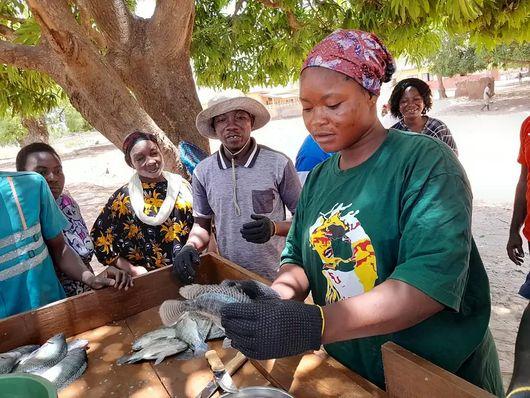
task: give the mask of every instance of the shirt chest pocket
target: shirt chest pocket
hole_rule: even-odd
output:
[[[274,189],[271,188],[266,190],[252,190],[252,201],[253,209],[254,213],[259,214],[264,214],[271,213],[274,208],[274,202],[275,196]]]

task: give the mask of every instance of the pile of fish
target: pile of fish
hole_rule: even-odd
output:
[[[13,373],[29,373],[41,376],[49,380],[59,390],[65,387],[81,376],[87,368],[87,358],[86,349],[88,345],[88,341],[79,339],[67,343],[65,339],[65,335],[62,333],[54,336],[45,342],[42,346],[36,345],[28,345],[20,347],[5,353],[0,353],[0,374]]]
[[[149,332],[133,342],[132,347],[133,352],[118,359],[117,364],[134,363],[143,360],[155,360],[155,365],[159,364],[167,357],[175,355],[175,359],[184,360],[203,355],[208,349],[207,341],[221,338],[225,336],[224,330],[221,325],[220,312],[223,305],[238,302],[242,303],[251,302],[251,299],[237,288],[225,285],[203,285],[195,284],[182,287],[178,292],[186,300],[167,300],[160,306],[159,313],[165,327]],[[229,341],[225,340],[225,347],[229,345]]]

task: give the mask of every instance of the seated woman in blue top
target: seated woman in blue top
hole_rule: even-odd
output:
[[[63,233],[68,223],[56,204],[47,183],[41,175],[29,172],[0,172],[0,246],[0,319],[12,315],[42,306],[65,297],[65,293],[54,271],[54,264],[72,279],[81,281],[96,290],[108,286],[113,286],[120,289],[132,286],[132,280],[123,272],[110,267],[103,273],[96,276],[85,266],[78,255],[66,244]]]

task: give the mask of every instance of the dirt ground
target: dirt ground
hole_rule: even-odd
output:
[[[498,348],[505,385],[509,380],[512,372],[514,344],[519,321],[527,301],[517,296],[518,289],[529,269],[529,261],[519,268],[509,261],[505,248],[510,220],[514,191],[520,169],[516,162],[519,143],[519,129],[522,122],[530,113],[530,82],[526,81],[521,85],[514,81],[497,83],[493,107],[490,112],[480,112],[481,102],[458,99],[437,100],[430,115],[442,119],[451,129],[460,152],[460,159],[470,179],[474,194],[473,230],[474,236],[490,278],[493,307],[490,325]],[[132,172],[126,165],[120,152],[101,135],[95,132],[60,139],[52,143],[63,158],[68,189],[79,203],[89,227],[112,192],[127,181]],[[255,133],[258,142],[282,151],[293,159],[306,133],[301,117],[271,121],[266,127]],[[0,170],[13,170],[17,147],[0,147]],[[217,148],[216,143],[212,143],[212,150]]]

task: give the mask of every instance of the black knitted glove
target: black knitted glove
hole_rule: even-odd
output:
[[[232,346],[240,351],[247,357],[260,360],[285,357],[299,354],[311,350],[316,350],[321,346],[322,318],[321,311],[318,306],[305,304],[294,300],[275,300],[263,302],[226,304],[221,310],[221,317],[222,325],[226,332],[227,337],[232,340]]]
[[[195,268],[200,262],[200,256],[197,250],[193,246],[189,245],[184,245],[180,250],[174,245],[173,252],[173,272],[183,284],[188,284],[193,282],[196,274]]]
[[[272,220],[265,216],[261,215],[252,214],[251,217],[254,221],[247,223],[243,225],[240,231],[244,239],[248,241],[248,242],[260,244],[265,243],[273,236],[275,232],[275,228],[274,224]]]
[[[221,286],[224,286],[237,289],[248,296],[251,299],[256,301],[279,300],[280,298],[279,294],[274,290],[268,286],[260,282],[252,280],[226,280],[221,282]]]

